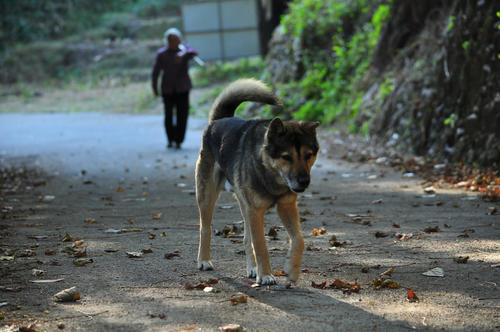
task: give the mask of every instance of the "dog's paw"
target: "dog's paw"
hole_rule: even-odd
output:
[[[252,278],[256,278],[257,274],[256,268],[254,267],[247,267],[247,277]]]
[[[214,269],[213,265],[211,261],[199,261],[198,264],[198,269],[203,271],[212,270]]]
[[[287,277],[287,281],[290,282],[294,283],[299,279],[300,271],[299,269],[285,269]]]
[[[266,275],[259,277],[258,275],[256,281],[258,284],[265,285],[272,285],[276,284],[276,279],[271,275]]]

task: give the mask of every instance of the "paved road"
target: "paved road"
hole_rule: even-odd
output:
[[[166,150],[161,116],[76,114],[0,115],[0,162],[8,164],[14,159],[35,163],[51,176],[46,185],[1,191],[0,256],[14,254],[15,259],[0,260],[0,312],[5,318],[0,323],[6,331],[33,324],[37,329],[53,331],[63,326],[68,331],[216,331],[225,324],[236,323],[251,331],[326,331],[487,330],[499,329],[500,291],[499,287],[500,229],[499,216],[486,214],[491,205],[457,190],[437,190],[435,196],[422,194],[421,179],[403,177],[400,173],[372,162],[360,163],[343,161],[344,144],[338,140],[333,145],[328,132],[323,133],[321,155],[313,169],[311,188],[298,199],[306,242],[301,279],[293,289],[284,289],[285,277],[279,277],[279,286],[253,288],[246,275],[241,239],[214,236],[212,250],[216,271],[198,272],[195,261],[198,238],[198,214],[194,197],[194,166],[205,121],[191,118],[186,142],[180,151]],[[230,193],[222,193],[214,218],[214,229],[221,230],[227,225],[241,226],[238,208]],[[287,237],[280,228],[277,239],[268,240],[273,271],[282,269],[286,257]],[[361,285],[360,293],[344,294],[341,290],[312,288],[312,282],[331,284],[336,279]],[[67,252],[75,239],[82,239],[87,256],[92,262],[82,266],[74,266],[75,255]],[[70,304],[54,302],[54,293],[77,285],[82,299]],[[392,280],[400,286],[394,289],[375,289],[372,281],[393,266]],[[185,289],[186,284],[195,285],[216,278],[215,292]],[[266,216],[266,234],[271,227],[281,225],[273,208]],[[436,267],[444,268],[445,277],[427,277],[421,273]],[[410,287],[416,292],[421,302],[411,304],[406,299]],[[126,251],[146,251],[142,258],[128,258]],[[332,249],[329,240],[333,234],[342,245]],[[406,233],[411,239],[400,241],[394,237],[394,233]],[[32,269],[43,269],[47,274],[37,277],[32,275]],[[454,262],[460,256],[469,257],[466,265]],[[231,304],[230,299],[242,297],[247,303]],[[326,234],[312,235],[314,228],[325,228]],[[35,283],[31,281],[64,279],[53,283]],[[74,237],[73,241],[63,243],[66,233]],[[437,227],[438,232],[426,233],[424,229]],[[388,237],[375,237],[376,232],[386,233]]]
[[[166,150],[166,140],[163,127],[163,117],[156,115],[130,115],[86,113],[68,114],[0,114],[0,155],[17,156],[37,156],[38,163],[43,169],[66,173],[77,173],[84,169],[91,172],[107,169],[108,171],[121,173],[127,166],[142,171],[151,167],[152,156],[179,155],[195,156],[200,147],[200,137],[206,121],[194,118],[189,120],[188,130],[182,151]],[[139,162],[130,164],[130,160],[135,160],[140,155],[144,158]]]

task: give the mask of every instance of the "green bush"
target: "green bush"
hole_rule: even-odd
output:
[[[180,6],[180,0],[141,0],[132,5],[132,11],[139,17],[144,17],[148,18],[161,16],[165,16],[166,14],[173,13],[177,14],[179,10]]]
[[[355,1],[333,0],[307,0],[303,1],[295,0],[290,6],[290,13],[281,19],[286,32],[301,40],[303,47],[303,63],[305,67],[305,73],[299,83],[301,98],[306,101],[294,112],[294,117],[305,120],[317,120],[328,123],[340,120],[347,120],[352,131],[367,130],[363,128],[358,128],[353,124],[361,104],[362,91],[357,88],[369,68],[372,55],[378,40],[383,23],[389,16],[389,6],[383,1],[373,0]],[[286,99],[288,86],[281,89],[282,99]],[[349,31],[346,27],[352,27]]]
[[[244,58],[234,61],[219,61],[211,63],[208,63],[204,66],[200,67],[194,72],[193,79],[196,86],[201,87],[207,86],[216,83],[225,82],[247,77],[259,78],[263,73],[265,64],[261,57],[252,57],[248,58]]]

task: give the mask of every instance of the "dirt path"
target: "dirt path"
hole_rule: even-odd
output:
[[[186,144],[181,151],[165,150],[160,115],[140,116],[85,114],[55,115],[8,115],[0,115],[0,157],[4,163],[28,159],[44,169],[49,179],[30,188],[20,187],[15,190],[3,190],[0,197],[0,244],[1,254],[0,305],[2,332],[34,324],[33,330],[102,331],[217,331],[220,326],[235,322],[250,331],[423,330],[495,330],[500,328],[500,217],[487,214],[489,207],[499,207],[459,191],[439,190],[434,194],[424,194],[418,178],[408,177],[375,163],[349,163],[341,159],[341,146],[322,146],[322,153],[313,171],[311,188],[299,198],[306,244],[301,278],[295,287],[286,290],[284,276],[274,287],[251,287],[252,281],[245,277],[245,264],[240,237],[214,236],[212,246],[215,271],[199,272],[195,264],[198,236],[198,214],[194,197],[194,167],[204,121],[192,119]],[[215,216],[214,227],[218,231],[231,224],[241,227],[238,207],[229,193],[222,193]],[[284,230],[278,229],[277,238],[268,240],[273,270],[283,269],[287,244]],[[312,282],[330,284],[336,279],[361,285],[359,293],[346,293],[336,289],[311,287]],[[76,285],[82,298],[74,303],[54,302],[53,294]],[[392,279],[400,288],[376,289],[372,281],[393,266]],[[82,266],[74,265],[75,253],[71,249],[77,239],[76,251],[86,250],[86,257],[92,261]],[[186,283],[195,286],[215,278],[214,292],[186,289]],[[274,209],[267,214],[266,231],[280,224]],[[429,277],[421,274],[435,267],[443,268],[445,277]],[[405,299],[411,287],[421,301],[412,304]],[[231,304],[231,298],[243,296],[247,303]],[[408,240],[396,240],[395,233],[411,234]],[[143,252],[141,258],[129,258],[126,252]],[[334,234],[340,246],[331,248],[329,241]],[[312,236],[313,228],[326,230],[326,234]],[[32,276],[33,268],[46,271],[43,276]],[[458,256],[469,257],[465,264],[454,261]],[[33,283],[53,279],[64,279],[53,283]],[[62,242],[68,233],[73,240]]]

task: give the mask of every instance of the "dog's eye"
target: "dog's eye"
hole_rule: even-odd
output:
[[[291,156],[287,154],[288,155],[281,155],[281,157],[282,159],[290,162],[294,160],[292,158]]]
[[[314,155],[311,153],[307,153],[305,156],[305,160],[307,160],[312,159],[310,158]]]

